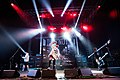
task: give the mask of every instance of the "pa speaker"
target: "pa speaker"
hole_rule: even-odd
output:
[[[77,78],[78,76],[78,70],[76,69],[65,69],[64,71],[66,79],[67,78]]]
[[[20,76],[20,73],[16,70],[1,70],[0,73],[0,78],[15,78]]]
[[[120,76],[120,67],[110,67],[106,68],[103,72],[103,74],[108,75],[114,75],[118,76],[116,75]]]
[[[26,75],[29,77],[34,77],[38,78],[42,76],[41,75],[40,69],[36,70],[29,70],[28,74]]]
[[[57,78],[55,77],[56,71],[54,70],[44,70],[43,68],[42,73],[42,78]]]
[[[78,69],[78,75],[83,76],[93,76],[93,75],[90,68],[81,68],[83,69]]]

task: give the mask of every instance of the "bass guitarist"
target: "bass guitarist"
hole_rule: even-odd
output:
[[[100,56],[99,51],[98,53],[96,46],[94,49],[94,58],[96,62],[98,65],[98,70],[101,70],[101,67],[106,64],[104,62],[103,60]]]

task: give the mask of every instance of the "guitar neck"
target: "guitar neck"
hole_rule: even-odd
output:
[[[105,57],[108,53],[106,53],[102,56],[101,60]]]

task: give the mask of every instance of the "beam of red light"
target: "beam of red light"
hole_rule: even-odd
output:
[[[24,18],[24,12],[16,5],[12,3],[11,2],[11,7],[12,5],[13,9],[15,9],[15,10],[19,15],[20,17]]]
[[[13,3],[11,3],[11,5],[15,11],[16,11],[19,16],[26,24],[31,25],[31,21],[33,24],[33,19],[31,19],[31,16],[23,11],[22,9],[15,4]]]

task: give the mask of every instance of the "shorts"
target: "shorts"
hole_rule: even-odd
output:
[[[29,65],[29,63],[27,62],[23,62],[24,65]]]

